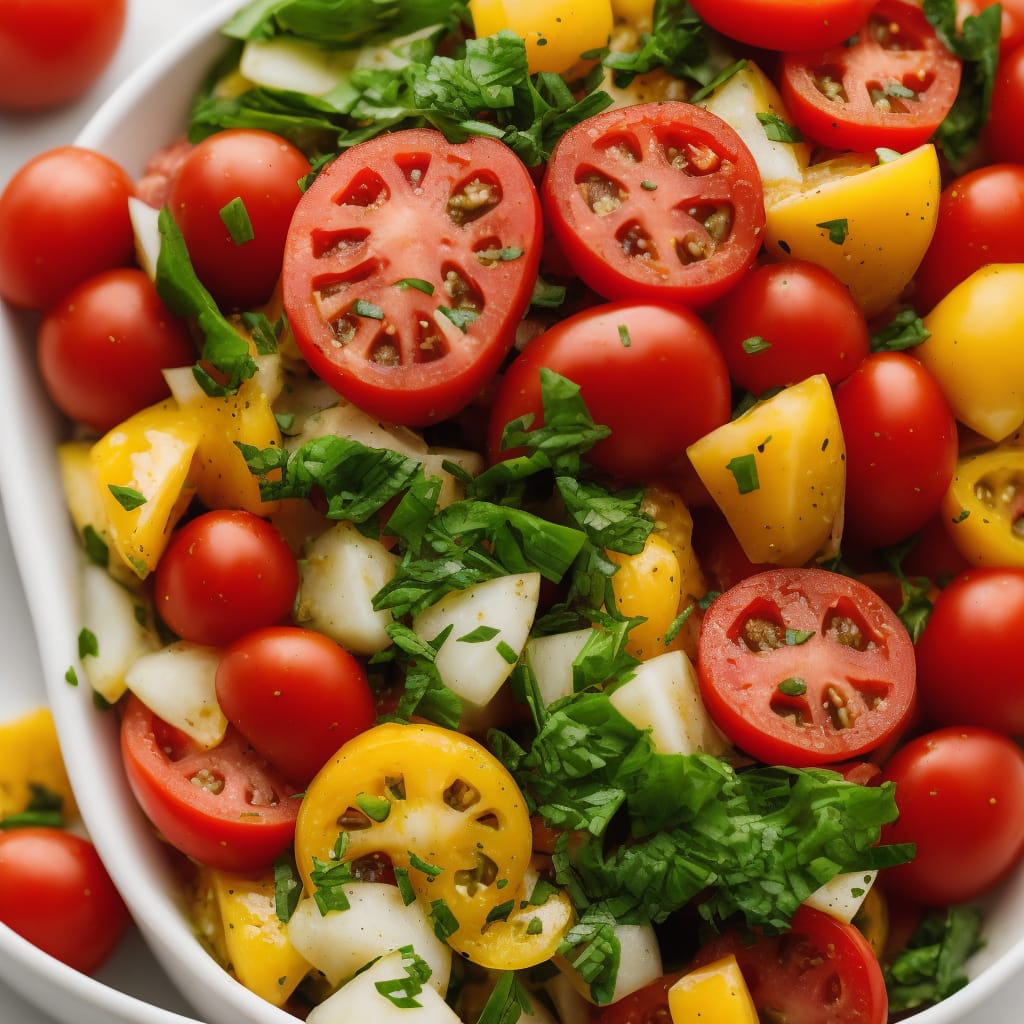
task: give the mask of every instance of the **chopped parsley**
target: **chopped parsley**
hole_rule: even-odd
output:
[[[750,453],[740,456],[736,456],[730,460],[726,467],[733,476],[740,494],[745,494],[757,491],[760,486],[755,454]]]
[[[832,244],[839,245],[843,245],[846,240],[849,228],[848,218],[840,218],[819,223],[815,226],[827,231],[829,240]]]
[[[239,246],[251,241],[255,238],[254,229],[244,202],[241,197],[236,197],[220,209],[219,215],[235,245]]]
[[[796,126],[789,123],[773,112],[758,112],[756,116],[763,128],[768,141],[787,143],[798,143],[803,141],[803,135]]]
[[[402,966],[405,972],[405,977],[374,982],[376,990],[396,1007],[400,1009],[414,1009],[422,1005],[416,998],[423,990],[423,986],[429,979],[432,973],[428,964],[414,951],[412,946],[403,946],[398,950],[402,959]]]
[[[125,486],[110,484],[108,488],[110,492],[125,511],[130,512],[135,510],[146,504],[147,500],[145,496],[135,488]]]

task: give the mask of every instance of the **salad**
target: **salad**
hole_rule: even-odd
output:
[[[648,1021],[671,1019],[882,1021],[943,999],[965,983],[964,962],[981,944],[977,903],[1017,864],[1024,841],[1024,770],[1011,643],[1024,594],[1015,519],[1021,405],[1014,329],[1019,245],[1006,226],[1021,174],[998,129],[1014,106],[1012,23],[996,5],[959,19],[950,3],[829,4],[827,13],[779,4],[614,6],[372,5],[279,0],[246,6],[225,27],[225,52],[194,99],[187,139],[170,139],[138,183],[100,154],[61,149],[27,166],[0,201],[0,274],[0,292],[13,304],[40,309],[39,368],[55,404],[78,426],[59,451],[69,508],[85,553],[80,670],[119,725],[124,769],[142,809],[181,862],[183,896],[199,937],[243,985],[307,1020]],[[71,168],[79,222],[30,204],[32,185]]]

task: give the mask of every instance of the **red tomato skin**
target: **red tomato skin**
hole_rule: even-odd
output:
[[[957,0],[958,21],[961,26],[964,18],[971,15],[975,16],[998,2],[1001,7],[1000,55],[1004,57],[1024,42],[1024,2],[1020,0]]]
[[[244,510],[215,510],[199,515],[176,531],[156,568],[154,597],[156,610],[167,625],[181,638],[200,645],[223,646],[254,629],[285,621],[291,612],[300,581],[296,558],[278,530],[269,522]]]
[[[990,263],[1024,261],[1024,238],[1017,227],[1024,219],[1024,167],[1013,163],[995,163],[971,171],[952,181],[941,192],[935,232],[915,277],[913,299],[915,307],[922,315],[928,312],[958,284],[979,268]]]
[[[123,34],[127,11],[127,0],[0,0],[0,66],[5,70],[0,82],[0,109],[22,112],[39,111],[59,106],[77,98],[95,82],[114,56]]]
[[[1012,737],[1024,737],[1024,677],[1020,668],[1018,639],[1024,627],[1024,568],[973,568],[957,577],[936,596],[933,610],[916,646],[919,691],[926,717],[936,725],[969,725],[985,727]]]
[[[596,1019],[596,1024],[672,1024],[668,1008],[668,991],[686,972],[677,971],[665,975],[619,1000],[599,1010]]]
[[[147,274],[133,267],[106,271],[80,284],[49,309],[41,323],[37,340],[37,356],[42,376],[52,400],[68,417],[102,434],[135,413],[170,394],[162,369],[192,364],[198,355],[187,327],[164,306]]]
[[[886,764],[880,782],[894,782],[899,818],[882,829],[881,844],[913,842],[918,850],[912,862],[884,870],[879,879],[886,889],[919,904],[939,906],[973,900],[988,891],[1012,869],[1024,850],[1024,752],[1005,735],[973,726],[953,726],[920,735],[902,747]]]
[[[127,201],[133,193],[133,182],[122,168],[104,155],[80,147],[68,146],[50,150],[30,160],[13,175],[0,198],[0,297],[17,307],[39,310],[49,307],[74,286],[107,269],[130,265],[134,258],[134,241]]]
[[[1019,44],[1016,48],[1003,56],[998,65],[994,82],[989,115],[982,136],[990,161],[1024,164],[1024,143],[1021,139],[1019,127],[1024,119],[1024,44]]]
[[[100,968],[117,946],[129,923],[129,914],[92,844],[76,834],[61,829],[45,827],[25,827],[0,832],[0,921],[38,948],[82,973],[91,974]]]
[[[752,938],[735,927],[711,939],[698,953],[693,966],[703,966],[731,953],[736,958],[750,990],[752,1000],[763,1020],[783,1019],[789,1024],[885,1024],[888,1013],[888,997],[880,964],[865,937],[855,928],[809,906],[802,906],[794,913],[789,933]]]
[[[501,434],[507,422],[532,412],[535,427],[543,423],[539,371],[544,366],[576,382],[595,422],[611,427],[612,435],[596,444],[586,457],[594,466],[623,480],[643,481],[662,474],[685,457],[686,446],[729,419],[731,396],[726,364],[707,326],[687,308],[663,303],[620,302],[597,305],[558,323],[530,342],[510,365],[499,382],[490,417],[487,449],[492,462],[508,456],[500,447]]]
[[[900,733],[913,714],[915,669],[913,645],[899,618],[879,596],[860,582],[823,569],[774,569],[746,578],[714,600],[703,616],[698,642],[697,669],[702,698],[715,723],[736,746],[764,763],[804,767],[836,763],[862,757]],[[789,679],[805,683],[804,693],[785,694],[778,686]],[[834,716],[835,692],[850,717],[846,723]],[[807,634],[798,642],[792,642],[789,631]]]
[[[254,129],[231,129],[211,135],[188,152],[172,180],[167,204],[182,233],[198,277],[220,303],[229,307],[251,308],[268,300],[280,276],[286,236],[291,217],[301,197],[299,182],[310,170],[309,161],[292,143],[272,133]],[[253,239],[237,245],[221,217],[221,209],[241,197],[253,229]]]
[[[849,47],[844,42],[830,48],[784,54],[780,71],[780,90],[787,109],[804,136],[833,149],[865,152],[885,146],[903,153],[927,142],[958,96],[962,63],[942,44],[921,9],[913,0],[882,0],[873,9],[868,20],[884,32],[896,26],[896,44],[891,47],[879,40],[877,31],[866,28]],[[915,91],[917,97],[902,104],[897,97],[890,101],[895,110],[885,112],[872,101],[868,91],[891,79]],[[831,99],[816,84],[819,69],[839,69],[846,100]]]
[[[226,716],[255,749],[297,785],[306,785],[345,742],[374,725],[376,705],[361,664],[350,654],[325,635],[297,627],[268,627],[247,634],[226,649],[216,674],[217,700]]]
[[[881,352],[870,355],[850,377],[835,389],[835,400],[846,444],[847,485],[845,507],[844,538],[870,548],[897,543],[921,528],[935,515],[953,477],[958,453],[958,436],[955,418],[937,382],[917,360],[902,352]]]
[[[712,328],[725,357],[733,382],[757,396],[773,388],[794,384],[822,372],[833,386],[850,375],[870,353],[870,340],[866,318],[846,287],[828,270],[805,260],[763,265],[750,271],[730,293],[712,320]],[[756,346],[752,352],[743,347],[750,338],[760,338],[768,347]]]
[[[211,750],[201,750],[184,734],[163,722],[132,695],[126,704],[121,727],[121,751],[126,777],[140,807],[159,833],[171,846],[202,864],[225,871],[247,872],[266,869],[292,842],[299,803],[297,787],[284,780],[230,725],[222,742]],[[217,793],[193,780],[214,779],[224,787]]]
[[[698,0],[691,5],[704,21],[727,36],[752,46],[778,51],[813,50],[840,44],[862,27],[876,0],[818,0],[814,4],[803,0],[731,0],[727,4],[717,0]]]
[[[540,191],[547,222],[566,259],[584,284],[609,300],[677,302],[697,309],[722,298],[741,278],[756,258],[765,221],[763,193],[757,165],[745,143],[725,121],[697,106],[669,101],[608,109],[570,128],[555,144]],[[703,223],[706,213],[691,214],[690,209],[729,210],[729,228],[719,237]],[[619,206],[600,213],[597,204],[610,191],[602,182],[613,183]],[[596,199],[584,185],[593,168],[600,182]],[[668,152],[682,153],[683,168],[675,166]],[[625,145],[632,152],[629,161],[617,153]],[[638,232],[643,244],[632,237]]]

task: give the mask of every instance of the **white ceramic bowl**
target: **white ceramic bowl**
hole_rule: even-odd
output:
[[[39,646],[49,695],[82,814],[97,847],[160,963],[209,1024],[294,1024],[294,1018],[268,1004],[231,979],[197,943],[179,904],[179,894],[160,845],[135,805],[121,771],[114,716],[96,712],[86,686],[71,688],[65,680],[67,667],[76,663],[80,618],[77,594],[78,548],[64,510],[54,451],[64,426],[51,411],[37,379],[32,350],[31,319],[0,309],[0,337],[8,336],[0,351],[0,422],[5,440],[0,487]],[[240,0],[225,0],[132,76],[101,109],[79,138],[79,143],[105,152],[137,174],[148,156],[183,128],[189,99],[223,42],[216,29]],[[1024,968],[1024,863],[991,902],[985,930],[986,946],[970,963],[971,983],[952,998],[913,1017],[915,1024],[951,1024],[961,1022]]]

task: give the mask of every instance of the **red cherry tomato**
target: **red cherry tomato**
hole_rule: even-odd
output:
[[[931,310],[945,295],[977,269],[989,263],[1024,261],[1024,237],[1017,227],[1024,217],[1024,166],[1002,163],[981,167],[958,178],[945,187],[940,197],[936,229],[926,254],[915,276],[914,305],[922,314]]]
[[[220,303],[230,307],[250,308],[267,301],[279,279],[288,225],[301,195],[299,181],[311,171],[305,156],[287,140],[268,132],[251,129],[232,129],[209,136],[187,154],[171,183],[168,205],[182,233],[198,277]],[[245,231],[229,230],[225,207],[240,200],[252,229],[248,240]]]
[[[64,414],[101,434],[170,393],[161,370],[194,362],[198,355],[186,325],[167,310],[147,275],[136,268],[110,270],[84,281],[50,308],[40,326],[37,353],[42,376],[52,400]]]
[[[93,84],[110,62],[123,36],[128,0],[0,0],[0,65],[4,70],[0,80],[0,108],[15,111],[36,111],[57,106],[75,99]]]
[[[216,673],[217,700],[226,716],[255,749],[293,782],[304,786],[346,741],[374,724],[376,706],[363,669],[355,658],[328,637],[311,630],[288,626],[264,628],[247,634],[227,649]]]
[[[692,103],[660,102],[607,110],[568,129],[554,148],[542,186],[542,201],[553,235],[578,276],[597,293],[609,299],[669,301],[700,307],[725,294],[749,268],[759,248],[765,219],[760,176],[752,155],[735,131],[717,116]]]
[[[1024,143],[1021,139],[1019,127],[1024,119],[1024,44],[1020,44],[1000,60],[994,82],[990,109],[983,136],[990,160],[1018,164],[1024,163]]]
[[[712,325],[717,340],[722,349],[734,383],[756,395],[824,373],[834,385],[857,369],[870,350],[869,332],[864,314],[845,286],[828,270],[808,261],[795,261],[756,267],[741,280],[715,314]]]
[[[928,719],[938,725],[977,725],[1017,737],[1024,737],[1024,693],[1019,666],[1019,638],[1024,628],[1024,570],[1013,568],[973,568],[954,579],[935,599],[934,609],[916,646],[919,694]]]
[[[134,257],[134,239],[127,202],[133,191],[132,181],[122,168],[104,155],[71,145],[48,151],[27,162],[10,180],[0,198],[0,296],[15,306],[44,310],[77,284],[107,269],[132,264]]]
[[[162,721],[132,695],[126,704],[121,729],[121,753],[128,782],[143,812],[171,846],[203,864],[226,871],[252,871],[266,868],[292,842],[299,805],[298,791],[262,758],[232,726],[218,746],[209,750],[200,748],[185,734]]]
[[[855,372],[835,389],[835,400],[846,445],[847,490],[845,504],[844,537],[866,547],[886,546],[904,539],[925,525],[938,509],[955,471],[958,449],[956,420],[937,382],[925,367],[904,352],[879,352],[868,357]]]
[[[970,726],[955,726],[920,735],[899,750],[884,768],[882,782],[894,782],[899,818],[882,829],[881,843],[916,843],[916,856],[908,863],[884,870],[879,879],[888,889],[925,906],[969,901],[985,893],[1016,864],[1024,848],[1024,754],[1016,744],[1002,734]]]
[[[683,307],[655,303],[639,304],[623,302],[595,306],[562,321],[529,343],[501,378],[492,406],[487,445],[492,461],[508,455],[499,448],[504,425],[528,413],[534,415],[534,427],[543,423],[539,370],[544,366],[576,382],[595,422],[612,428],[610,436],[596,445],[586,456],[594,465],[624,480],[648,480],[684,457],[687,445],[728,420],[730,409],[729,379],[725,363],[708,329],[694,313]]]
[[[414,129],[381,136],[345,151],[317,178],[299,203],[288,237],[283,284],[284,305],[299,348],[314,370],[342,395],[367,412],[393,422],[421,425],[448,418],[469,403],[492,377],[513,344],[516,328],[530,301],[542,248],[539,202],[529,172],[506,145],[481,136],[456,145],[434,130]]]
[[[754,938],[734,928],[711,939],[698,954],[694,965],[703,966],[730,954],[735,956],[762,1020],[784,1020],[789,1024],[886,1024],[888,1000],[881,967],[866,939],[856,928],[810,907],[801,906],[794,915],[789,932]]]
[[[177,635],[191,642],[216,646],[225,645],[254,629],[286,621],[292,609],[300,580],[295,556],[277,529],[264,519],[242,510],[216,510],[202,514],[181,527],[172,538],[156,569],[154,598],[158,614]]]
[[[817,0],[813,3],[801,0],[698,0],[691,5],[705,22],[729,37],[756,47],[785,51],[820,49],[840,44],[861,28],[876,0]]]
[[[685,972],[677,971],[663,976],[612,1004],[601,1009],[596,1017],[597,1024],[672,1024],[668,1008],[668,991]]]
[[[774,569],[745,579],[717,598],[705,613],[699,637],[697,665],[702,697],[717,725],[742,750],[766,763],[802,766],[832,763],[860,757],[897,733],[913,710],[915,667],[912,641],[894,612],[872,590],[854,579],[818,569]]]
[[[887,146],[903,153],[927,141],[949,111],[958,93],[962,64],[940,40],[918,4],[910,0],[881,0],[870,14],[866,25],[850,45],[842,43],[830,48],[786,54],[782,61],[780,84],[786,107],[805,136],[831,148],[864,151]]]
[[[104,963],[119,942],[129,922],[128,912],[90,841],[59,828],[27,827],[0,832],[0,921],[45,952],[84,973],[93,973]]]

